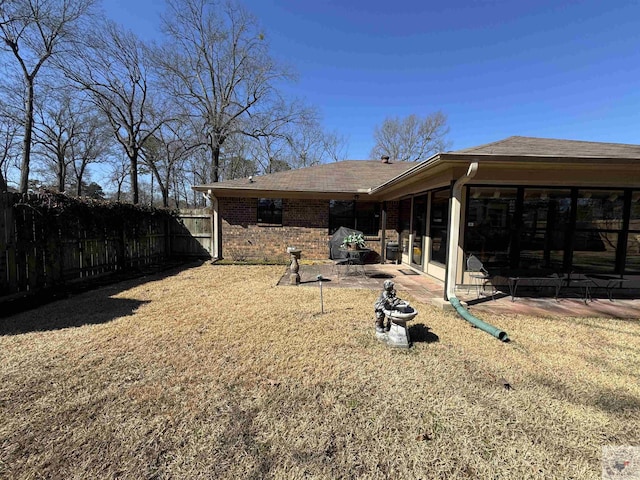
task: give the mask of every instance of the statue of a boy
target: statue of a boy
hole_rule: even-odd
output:
[[[391,322],[389,319],[385,327],[385,315],[384,310],[391,310],[402,302],[396,295],[396,292],[394,288],[394,283],[390,280],[386,280],[383,285],[384,289],[380,294],[374,305],[376,320],[376,333],[383,333],[390,330]]]

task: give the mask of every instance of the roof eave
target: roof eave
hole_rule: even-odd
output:
[[[416,173],[428,168],[438,163],[443,154],[441,153],[437,153],[411,168],[382,184],[369,190],[369,194],[371,195],[379,193],[388,188],[396,184],[401,182],[405,179],[412,176]]]

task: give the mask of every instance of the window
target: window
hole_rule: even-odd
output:
[[[517,195],[517,189],[500,187],[470,187],[467,204],[468,205],[465,234],[465,251],[467,255],[471,253],[477,257],[486,265],[492,266],[507,263],[512,241],[511,229],[513,224]]]
[[[282,225],[282,199],[278,198],[258,198],[257,219],[257,224]]]
[[[626,264],[625,269],[626,273],[635,274],[640,274],[640,191],[633,191],[631,197],[631,202],[629,228],[626,255]]]
[[[449,206],[450,190],[448,189],[433,192],[431,198],[431,205],[429,235],[431,238],[431,244],[430,261],[444,265],[446,263],[448,226]]]
[[[563,268],[568,233],[571,221],[571,191],[566,189],[527,188],[524,189],[523,200],[521,230],[519,234],[519,266],[523,268],[538,269],[552,269],[560,272]]]
[[[364,202],[348,201],[330,200],[329,215],[329,234],[332,235],[340,227],[347,227],[361,231],[366,235],[378,235],[380,226],[380,207],[379,203],[373,202]]]
[[[418,265],[422,265],[424,260],[423,243],[426,232],[426,223],[427,203],[428,195],[422,195],[413,199],[413,220],[412,224],[413,228],[413,245],[411,263]]]
[[[618,243],[623,226],[624,208],[624,192],[615,190],[582,189],[578,191],[576,227],[573,244],[573,269],[580,271],[610,273],[615,271]]]

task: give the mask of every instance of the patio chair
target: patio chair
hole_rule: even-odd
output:
[[[467,259],[467,270],[476,288],[477,296],[478,299],[481,295],[486,295],[485,290],[486,284],[490,281],[492,277],[488,271],[484,267],[482,261],[471,253]],[[495,300],[496,289],[492,287],[491,297]]]
[[[340,277],[340,267],[343,266],[347,266],[349,262],[349,258],[347,257],[342,257],[344,258],[339,258],[333,259],[333,262],[331,272],[332,274],[336,274]]]

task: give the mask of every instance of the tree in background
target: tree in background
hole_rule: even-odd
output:
[[[76,187],[75,194],[79,197],[85,193],[83,190],[85,184],[84,180],[87,175],[87,169],[89,165],[97,163],[106,163],[109,156],[112,153],[114,144],[112,135],[110,133],[110,128],[106,120],[100,113],[86,107],[79,113],[80,127],[71,143],[69,151],[72,161],[70,163]]]
[[[0,0],[0,61],[4,69],[0,78],[0,192],[19,184],[21,190],[56,189],[82,196],[92,173],[88,166],[100,162],[104,165],[100,177],[118,200],[139,203],[138,177],[161,191],[164,205],[173,200],[176,205],[202,204],[203,199],[192,192],[191,185],[314,165],[325,161],[344,159],[345,141],[340,135],[324,133],[317,110],[283,94],[283,84],[294,79],[290,70],[274,60],[256,19],[233,0],[168,0],[167,15],[163,22],[164,42],[151,48],[132,33],[92,11],[95,0]]]
[[[168,41],[156,51],[156,60],[162,72],[163,83],[170,94],[188,107],[189,113],[200,126],[202,141],[210,156],[212,182],[220,181],[221,161],[225,154],[222,149],[230,136],[245,135],[255,138],[266,135],[277,126],[286,124],[296,116],[297,112],[284,102],[276,88],[277,83],[290,80],[293,76],[287,69],[277,64],[270,55],[268,45],[254,17],[236,3],[204,0],[168,0],[168,11],[163,20],[163,29]]]
[[[118,202],[125,201],[124,186],[126,184],[126,180],[130,177],[130,171],[129,173],[130,164],[123,153],[122,155],[113,155],[108,160],[111,166],[110,174],[108,180],[110,182],[115,185],[116,190],[113,194],[111,199]]]
[[[441,112],[435,112],[423,118],[413,114],[403,119],[396,117],[387,117],[381,125],[376,127],[374,133],[375,144],[371,152],[371,158],[379,158],[384,155],[388,155],[392,160],[405,161],[418,161],[423,160],[435,153],[446,150],[450,144],[446,139],[449,129],[446,116]]]
[[[116,140],[123,148],[129,160],[129,171],[133,204],[139,203],[138,172],[138,164],[144,143],[161,126],[161,115],[154,111],[153,98],[156,92],[152,92],[150,74],[151,67],[144,43],[133,32],[125,31],[112,21],[104,21],[95,27],[85,44],[75,50],[72,58],[63,65],[66,75],[86,92],[94,105],[102,112],[110,124],[112,133]]]
[[[346,145],[344,137],[324,132],[320,120],[320,116],[316,109],[297,104],[298,115],[291,122],[255,139],[249,139],[243,151],[255,163],[255,171],[251,173],[273,173],[285,170],[308,167],[322,163],[328,160],[338,160],[344,152]]]
[[[81,127],[78,104],[71,89],[62,87],[44,88],[42,98],[47,100],[34,103],[34,151],[47,167],[56,174],[57,191],[64,192],[67,179],[67,170],[73,159],[70,153],[71,145]]]
[[[169,207],[170,190],[174,178],[192,149],[193,141],[192,132],[189,131],[187,123],[178,119],[165,122],[152,136],[148,137],[143,145],[143,156],[144,162],[156,180],[161,193],[163,207]]]
[[[7,172],[12,163],[18,157],[18,144],[17,137],[18,125],[9,118],[0,116],[0,192],[5,192],[8,188],[7,179]]]
[[[93,199],[98,200],[105,200],[105,194],[102,188],[102,186],[95,182],[87,184],[83,181],[81,186],[79,186],[74,183],[70,184],[70,190],[81,191],[84,197]]]
[[[0,2],[0,44],[2,51],[10,53],[17,63],[22,74],[22,86],[25,92],[24,105],[22,163],[19,191],[26,193],[29,187],[29,176],[34,116],[35,81],[38,74],[43,66],[52,56],[60,51],[65,43],[70,41],[76,32],[77,25],[81,18],[86,15],[93,4],[93,0],[9,0]]]

